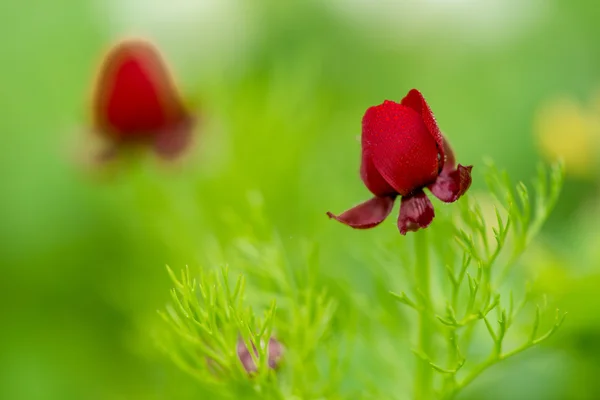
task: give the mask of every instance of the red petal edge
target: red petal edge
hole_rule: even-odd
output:
[[[439,152],[442,160],[446,163],[445,153],[446,147],[444,143],[445,142],[442,134],[439,128],[433,113],[431,109],[421,93],[421,92],[416,89],[412,89],[402,100],[400,104],[408,107],[414,110],[420,114],[428,130],[437,143]]]
[[[444,138],[443,139],[443,147],[445,155],[445,159],[442,171],[442,175],[444,173],[448,173],[454,170],[456,165],[456,163],[454,153],[448,141]]]
[[[389,197],[375,197],[356,206],[338,216],[337,216],[330,212],[326,212],[328,216],[344,224],[356,229],[365,229],[372,228],[380,224],[391,212],[393,208],[395,197],[387,196]]]
[[[432,193],[439,199],[445,202],[450,203],[456,201],[468,190],[472,182],[471,174],[472,166],[465,167],[459,164],[456,170],[448,172],[443,172],[434,183],[428,186]]]
[[[419,191],[410,196],[406,196],[402,197],[400,211],[398,221],[398,227],[401,234],[405,236],[408,231],[416,231],[422,228],[426,228],[432,221],[435,215],[433,205],[425,193],[421,189]]]
[[[366,187],[376,196],[383,197],[393,195],[395,195],[396,191],[381,175],[374,165],[370,155],[367,150],[365,145],[363,145],[360,173],[361,178]]]
[[[176,158],[184,152],[189,147],[192,140],[192,132],[195,126],[195,122],[190,118],[175,128],[162,130],[157,133],[154,142],[154,147],[157,154],[167,160],[171,160]]]

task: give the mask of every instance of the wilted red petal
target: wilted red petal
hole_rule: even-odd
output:
[[[374,166],[387,183],[395,189],[400,195],[406,195],[434,181],[439,173],[438,149],[434,138],[429,132],[420,115],[413,109],[391,101],[386,101],[382,104],[368,109],[363,118],[363,125],[362,142],[363,152],[367,152],[370,156]]]
[[[374,227],[381,223],[391,212],[393,208],[395,197],[387,196],[389,197],[375,197],[352,208],[337,216],[328,211],[327,215],[331,218],[333,218],[342,223],[356,229],[366,229]]]
[[[472,181],[471,174],[472,166],[465,167],[459,164],[456,170],[448,172],[444,172],[438,176],[436,182],[428,186],[431,191],[436,197],[445,202],[454,202],[466,192],[470,186]]]
[[[421,93],[418,89],[413,89],[402,99],[401,104],[411,108],[420,114],[428,130],[437,143],[440,156],[440,165],[443,164],[446,159],[444,140],[443,136],[439,128],[434,115],[431,109]]]
[[[425,193],[421,190],[410,196],[402,196],[400,212],[398,220],[398,227],[402,235],[404,235],[409,231],[417,231],[418,229],[425,228],[431,223],[435,215],[433,205]]]
[[[148,43],[141,41],[127,41],[118,45],[105,57],[98,80],[94,100],[95,123],[98,129],[108,135],[121,139],[128,139],[152,136],[161,130],[178,125],[187,119],[187,115],[169,74],[157,50]]]
[[[376,196],[386,196],[393,195],[397,192],[393,187],[389,185],[377,170],[372,162],[370,154],[363,148],[362,154],[362,158],[360,172],[361,178],[367,188]]]

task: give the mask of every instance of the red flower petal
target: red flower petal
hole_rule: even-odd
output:
[[[425,193],[421,190],[412,195],[402,197],[400,211],[398,221],[398,227],[402,235],[406,235],[407,231],[417,231],[418,229],[425,228],[431,223],[435,215],[433,205]]]
[[[424,123],[430,133],[435,140],[438,146],[438,150],[440,154],[440,160],[445,160],[445,152],[446,148],[444,145],[444,139],[438,126],[434,116],[429,106],[420,91],[413,89],[402,99],[401,104],[414,110],[421,115]]]
[[[175,127],[161,130],[156,133],[154,145],[156,152],[165,159],[173,159],[180,155],[189,145],[192,139],[193,121],[190,119]]]
[[[188,117],[166,67],[156,49],[149,44],[142,41],[128,41],[120,44],[110,51],[103,64],[97,84],[94,100],[95,123],[100,131],[118,139],[131,139],[151,136],[162,130],[181,125]]]
[[[375,197],[352,208],[337,216],[328,211],[327,215],[331,218],[333,218],[342,223],[356,229],[366,229],[374,227],[381,223],[392,211],[395,198],[395,196],[389,197]]]
[[[361,178],[368,189],[376,196],[382,197],[396,194],[396,190],[388,184],[374,166],[369,153],[364,149],[362,152],[362,158],[360,172]]]
[[[402,195],[407,195],[434,181],[439,173],[438,149],[435,140],[429,132],[420,115],[413,109],[391,101],[386,101],[382,104],[368,109],[363,118],[363,130],[362,134],[363,156],[370,157],[374,166],[386,182]]]
[[[472,166],[465,167],[459,164],[457,169],[449,172],[443,171],[434,184],[427,186],[436,197],[445,202],[454,202],[466,192],[470,186],[472,181],[471,174]]]
[[[445,155],[445,159],[442,171],[442,173],[448,173],[454,170],[455,168],[456,163],[454,153],[448,141],[444,138],[443,139],[443,148]]]

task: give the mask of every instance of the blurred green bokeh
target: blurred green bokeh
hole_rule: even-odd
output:
[[[401,3],[367,1],[181,0],[32,0],[28,2],[5,0],[0,5],[0,110],[0,183],[0,399],[155,399],[198,398],[197,385],[155,351],[150,334],[144,335],[159,308],[167,301],[169,282],[163,265],[178,267],[206,262],[201,238],[213,234],[224,240],[234,235],[218,222],[245,212],[248,191],[262,192],[268,218],[284,238],[311,237],[338,251],[351,245],[357,234],[332,227],[323,212],[343,209],[366,198],[358,174],[360,122],[365,109],[386,99],[399,100],[414,86],[423,92],[463,164],[481,165],[486,156],[507,170],[515,180],[530,180],[541,157],[533,123],[543,103],[564,95],[584,105],[592,103],[600,87],[600,29],[597,4],[588,0],[487,0],[431,0]],[[562,330],[548,343],[486,373],[464,396],[475,399],[600,399],[600,312],[600,257],[597,221],[600,216],[598,165],[590,164],[587,176],[568,175],[565,191],[553,216],[529,258],[548,300],[571,314]],[[151,157],[125,165],[109,178],[100,179],[87,173],[77,161],[89,127],[88,101],[95,72],[104,51],[119,38],[133,34],[154,40],[162,49],[190,103],[199,104],[204,121],[191,157],[176,167],[162,165]],[[368,272],[342,254],[337,265],[327,265],[329,275],[345,273],[350,283],[368,280]],[[598,130],[585,148],[598,158]],[[472,190],[485,188],[477,174]],[[563,140],[579,140],[566,131]]]

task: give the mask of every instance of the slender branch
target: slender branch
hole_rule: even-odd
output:
[[[505,353],[501,354],[501,346],[496,347],[494,352],[482,363],[476,366],[468,375],[455,385],[454,390],[448,393],[445,398],[450,399],[454,397],[458,392],[467,386],[482,373],[490,367],[502,361],[512,357],[538,344],[552,336],[560,327],[564,321],[566,313],[561,315],[557,309],[555,318],[555,322],[551,328],[543,335],[534,339],[537,326],[534,326],[534,331],[529,339],[521,345],[514,349]],[[505,320],[507,317],[504,315],[501,317]],[[496,339],[501,343],[501,338]]]

